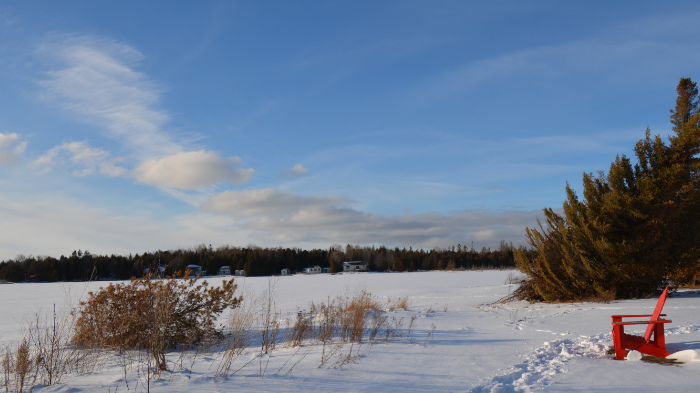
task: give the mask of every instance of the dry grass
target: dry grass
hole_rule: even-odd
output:
[[[329,359],[329,353],[334,354],[339,352],[338,343],[361,344],[366,341],[373,343],[379,340],[387,341],[401,336],[401,329],[404,319],[389,318],[388,314],[383,310],[379,301],[373,298],[369,292],[362,291],[353,296],[340,296],[326,302],[318,304],[312,303],[308,311],[298,310],[295,324],[287,331],[287,342],[292,346],[296,347],[308,342],[322,344],[322,365]],[[408,297],[403,297],[394,302],[389,301],[389,311],[408,308]],[[354,357],[351,349],[350,356],[346,360]]]
[[[259,296],[247,296],[247,301],[237,299],[221,338],[213,341],[204,339],[184,341],[173,349],[180,352],[168,357],[168,364],[175,369],[192,370],[203,352],[221,359],[215,367],[215,378],[226,378],[249,366],[256,367],[260,379],[265,376],[272,356],[279,351],[282,343],[286,343],[288,358],[276,373],[289,373],[311,353],[320,353],[320,367],[327,365],[340,368],[356,362],[367,354],[374,343],[411,336],[416,315],[412,317],[407,331],[403,328],[404,318],[390,311],[408,309],[408,296],[388,302],[389,307],[384,307],[366,291],[327,299],[325,303],[311,303],[307,310],[299,310],[290,318],[285,317],[275,308],[274,287],[272,281],[267,291]],[[83,302],[79,310],[62,317],[55,312],[47,317],[36,316],[31,322],[25,339],[15,347],[7,348],[0,356],[0,390],[7,392],[30,392],[36,384],[49,385],[59,383],[65,374],[78,374],[94,371],[109,361],[117,363],[124,373],[123,380],[128,390],[150,389],[153,380],[165,371],[166,348],[171,348],[169,339],[154,332],[148,343],[132,347],[119,342],[104,349],[83,348],[72,344],[71,340],[76,340],[76,319],[86,307],[99,306],[93,303]],[[159,293],[148,299],[151,309],[141,319],[147,321],[152,329],[160,320],[169,321],[170,308],[156,306],[166,299]],[[78,337],[84,338],[87,333],[84,329]],[[97,322],[94,318],[82,322]],[[129,296],[124,296],[121,300],[128,301]]]
[[[36,367],[36,357],[32,356],[29,343],[25,338],[14,351],[8,347],[2,359],[2,375],[3,379],[0,381],[6,392],[30,392],[33,388],[36,382],[38,374],[38,370]]]
[[[230,375],[235,374],[236,370],[232,369],[233,365],[238,358],[256,339],[256,332],[254,328],[258,321],[257,306],[254,302],[243,300],[240,305],[232,311],[229,319],[227,332],[223,341],[222,358],[217,369],[215,377],[227,379]],[[243,297],[245,299],[251,297]]]
[[[409,306],[410,302],[409,304],[408,296],[404,296],[404,297],[397,299],[394,303],[393,301],[392,303],[390,298],[388,304],[389,302],[388,310],[392,311],[397,310],[408,310]]]
[[[70,342],[74,320],[70,313],[59,314],[54,306],[53,315],[43,315],[38,313],[28,322],[23,339],[13,350],[12,346],[5,348],[1,363],[2,372],[0,376],[0,386],[7,392],[25,392],[32,391],[35,384],[52,385],[59,384],[63,376],[69,373],[81,374],[94,371],[102,364],[97,353],[91,350],[82,350],[70,345]]]

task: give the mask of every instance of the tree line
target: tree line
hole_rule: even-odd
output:
[[[148,252],[131,255],[94,255],[87,251],[77,250],[68,256],[52,257],[19,256],[13,259],[0,262],[0,279],[12,282],[41,282],[107,280],[124,280],[133,277],[142,278],[146,272],[163,271],[167,276],[183,270],[189,265],[198,265],[210,274],[216,274],[222,266],[229,266],[232,271],[243,270],[246,276],[266,276],[279,274],[285,268],[299,272],[308,267],[319,266],[330,269],[331,273],[342,272],[342,263],[348,261],[368,261],[370,271],[401,271],[477,269],[503,269],[515,267],[513,244],[502,241],[496,250],[484,247],[480,251],[460,245],[444,249],[433,249],[393,248],[368,246],[334,245],[328,249],[264,248],[254,246],[242,247],[223,246],[215,249],[210,246],[201,245],[191,249]]]

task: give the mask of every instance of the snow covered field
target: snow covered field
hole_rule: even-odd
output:
[[[278,392],[391,391],[444,392],[598,392],[619,391],[626,392],[695,391],[700,384],[700,358],[681,365],[662,365],[636,361],[617,361],[605,351],[611,344],[611,314],[647,314],[653,310],[656,299],[632,300],[607,303],[531,304],[524,302],[493,304],[516,287],[505,283],[508,276],[520,274],[512,271],[475,272],[368,273],[337,275],[294,276],[271,278],[238,278],[239,292],[248,298],[259,296],[272,284],[276,309],[286,318],[293,319],[299,309],[307,309],[312,301],[318,304],[338,295],[354,295],[365,289],[382,303],[408,296],[410,304],[408,310],[388,311],[387,316],[403,321],[400,335],[392,341],[358,345],[346,344],[321,367],[322,345],[308,344],[296,349],[281,344],[271,356],[257,357],[260,349],[253,346],[238,359],[234,368],[243,367],[227,380],[213,378],[220,360],[218,353],[202,353],[175,368],[179,353],[172,353],[173,368],[149,384],[152,391],[175,392],[273,391]],[[0,343],[2,347],[21,339],[23,322],[38,312],[52,312],[54,304],[62,311],[105,283],[0,284]],[[126,370],[114,354],[94,374],[68,375],[58,385],[35,388],[34,392],[105,392],[146,391],[144,374],[136,367]],[[666,303],[664,311],[673,322],[667,326],[667,346],[670,352],[684,351],[688,358],[700,352],[700,291],[686,290],[673,295]],[[349,354],[360,354],[347,362],[338,361]]]

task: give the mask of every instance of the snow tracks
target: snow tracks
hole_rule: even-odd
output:
[[[581,336],[575,340],[559,340],[551,342],[545,342],[543,346],[526,356],[526,361],[511,367],[505,375],[499,375],[471,389],[469,393],[490,393],[527,392],[536,391],[549,384],[554,375],[566,372],[564,365],[571,358],[575,356],[579,357],[602,358],[606,357],[606,347],[605,342],[611,341],[611,334],[602,334],[595,336]]]

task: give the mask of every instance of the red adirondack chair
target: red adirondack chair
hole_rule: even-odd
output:
[[[668,292],[668,287],[665,288],[659,299],[653,314],[649,315],[612,315],[612,324],[613,328],[612,333],[616,359],[625,359],[626,355],[626,349],[635,350],[645,354],[660,357],[665,357],[671,354],[665,349],[664,324],[672,322],[671,320],[663,319],[658,319],[667,314],[661,314]],[[648,325],[645,333],[643,337],[633,335],[624,333],[624,326],[629,325],[639,325],[644,324]],[[650,317],[649,321],[637,321],[623,322],[621,318],[643,318]]]

